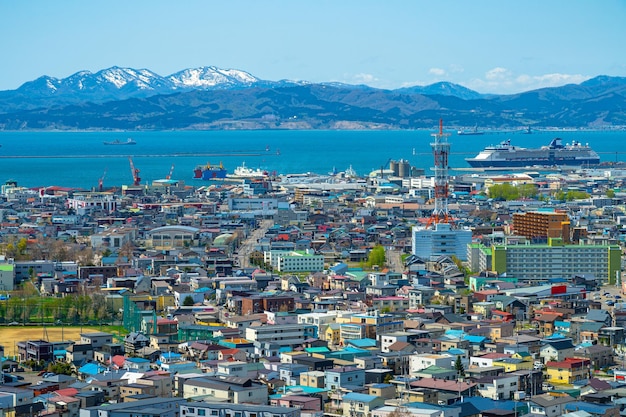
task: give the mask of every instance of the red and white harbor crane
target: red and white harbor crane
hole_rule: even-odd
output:
[[[174,168],[175,167],[173,163],[171,167],[171,168],[167,176],[166,177],[167,180],[170,180],[173,174]]]
[[[132,158],[133,157],[129,157],[130,166],[131,172],[133,179],[133,185],[135,186],[139,186],[141,182],[141,179],[139,175],[140,171],[139,169],[135,168]]]
[[[98,180],[98,191],[101,192],[103,191],[103,182],[106,176],[107,172],[106,168],[103,174]]]

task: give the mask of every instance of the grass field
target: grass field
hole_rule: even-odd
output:
[[[80,340],[80,334],[83,333],[105,331],[110,331],[107,329],[100,330],[100,327],[61,327],[57,326],[51,327],[46,327],[44,333],[44,328],[40,326],[5,326],[0,328],[0,345],[4,345],[6,357],[12,357],[17,354],[16,347],[17,342],[29,340],[46,340],[52,342],[67,340],[76,341]]]

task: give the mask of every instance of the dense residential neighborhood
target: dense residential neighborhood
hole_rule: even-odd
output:
[[[300,175],[211,181],[198,188],[173,180],[123,187],[119,190],[79,190],[60,187],[29,189],[9,180],[0,190],[0,357],[2,361],[0,416],[119,417],[333,417],[444,417],[539,416],[598,417],[626,415],[626,313],[622,272],[626,227],[624,181],[626,170],[612,167],[545,173],[503,174],[476,173],[450,177],[446,222],[432,215],[437,208],[437,183],[414,168],[400,171],[383,168],[366,177]],[[532,196],[503,197],[502,189],[530,189]],[[53,328],[68,336],[73,328],[79,337],[49,338]],[[38,337],[20,337],[36,327]]]

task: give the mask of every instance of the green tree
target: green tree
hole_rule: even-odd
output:
[[[520,198],[536,198],[538,194],[538,189],[536,185],[532,184],[522,184],[517,187],[519,194]]]
[[[62,362],[56,362],[48,365],[48,370],[49,372],[53,372],[57,374],[70,375],[72,374],[72,367],[70,363]]]
[[[507,183],[501,184],[495,184],[489,187],[488,193],[490,198],[494,199],[505,200],[514,200],[519,198],[519,191],[516,187],[512,185]]]
[[[606,196],[609,198],[615,198],[615,191],[612,189],[608,189],[606,192]]]
[[[469,276],[471,275],[472,271],[466,266],[463,263],[457,256],[453,255],[452,254],[451,258],[461,273],[462,272],[464,275],[464,279],[467,285],[469,282]]]
[[[383,246],[378,245],[373,248],[369,253],[368,258],[368,265],[371,267],[377,265],[381,267],[385,265],[385,250]]]
[[[461,358],[460,356],[457,356],[457,358],[455,362],[455,371],[456,371],[458,376],[460,377],[464,377],[465,375],[464,367],[462,363]]]
[[[26,238],[22,238],[18,241],[17,245],[17,249],[19,254],[22,255],[26,253],[27,245],[27,240]]]
[[[560,190],[554,194],[554,198],[559,201],[571,201],[581,199],[585,199],[589,198],[589,194],[585,192],[576,190],[568,190],[567,192]]]
[[[192,306],[194,305],[194,301],[192,297],[188,295],[188,297],[187,295],[183,301],[183,306]]]
[[[9,243],[5,245],[4,252],[7,258],[15,258],[16,254],[17,254],[16,249],[13,243]]]

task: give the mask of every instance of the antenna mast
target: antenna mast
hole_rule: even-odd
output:
[[[428,223],[429,225],[441,223],[451,223],[452,221],[448,209],[449,175],[449,171],[448,161],[450,150],[450,145],[447,139],[449,134],[443,132],[443,120],[439,119],[439,131],[435,134],[431,134],[434,138],[434,142],[431,143],[434,157],[434,179],[435,207]]]

